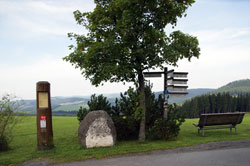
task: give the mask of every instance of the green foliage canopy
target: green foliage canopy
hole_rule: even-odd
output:
[[[95,0],[96,6],[93,12],[85,12],[75,11],[74,15],[78,24],[83,26],[90,32],[86,35],[82,35],[70,33],[69,37],[76,40],[76,45],[70,45],[72,53],[63,58],[82,70],[84,77],[89,78],[93,85],[97,86],[103,82],[109,81],[114,82],[122,81],[125,82],[137,82],[137,76],[145,70],[153,69],[157,67],[163,67],[164,64],[175,65],[179,59],[188,58],[189,60],[193,57],[198,57],[200,51],[197,38],[183,33],[180,31],[175,31],[168,35],[163,30],[168,24],[174,27],[177,23],[177,19],[182,17],[185,13],[186,9],[194,3],[194,0]]]

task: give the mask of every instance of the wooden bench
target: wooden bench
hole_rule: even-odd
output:
[[[245,113],[241,112],[237,112],[233,113],[220,113],[206,114],[202,114],[200,115],[200,119],[198,124],[194,124],[194,126],[198,127],[198,133],[199,135],[201,129],[202,133],[202,136],[204,136],[204,130],[218,129],[229,128],[230,128],[230,132],[232,132],[232,128],[236,129],[235,130],[235,133],[237,133],[236,125],[241,123],[243,119]]]

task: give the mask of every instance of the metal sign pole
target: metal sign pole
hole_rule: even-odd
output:
[[[168,73],[167,75],[168,71],[168,68],[166,68],[168,67],[164,68],[164,107],[163,118],[166,119],[168,118],[168,112],[167,108],[168,104],[168,98],[169,98],[167,86],[168,86],[167,80],[168,78]]]
[[[50,91],[50,85],[48,82],[42,81],[40,82],[38,82],[36,86],[37,104],[37,146],[38,150],[45,150],[50,149],[54,147],[53,143],[53,139],[52,120],[51,108]]]

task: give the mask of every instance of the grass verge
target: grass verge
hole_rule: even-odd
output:
[[[77,132],[79,123],[75,117],[53,117],[53,122],[54,142],[55,148],[47,151],[38,151],[36,143],[37,136],[36,135],[36,117],[25,117],[22,123],[18,124],[14,130],[14,138],[10,145],[12,149],[9,152],[0,152],[0,165],[14,165],[17,163],[21,163],[28,160],[39,160],[43,159],[48,160],[53,163],[60,162],[65,162],[83,160],[94,158],[102,158],[110,156],[141,152],[149,152],[153,150],[160,150],[188,146],[217,141],[234,140],[245,140],[250,139],[250,114],[246,114],[241,125],[237,125],[238,134],[230,133],[228,129],[213,130],[205,131],[205,138],[197,134],[197,129],[192,124],[198,122],[198,119],[186,119],[185,123],[182,125],[180,133],[178,137],[175,141],[148,141],[144,144],[140,144],[136,141],[129,141],[119,142],[113,147],[86,149],[82,148],[78,141]]]

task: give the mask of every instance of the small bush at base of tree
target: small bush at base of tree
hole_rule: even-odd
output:
[[[134,118],[130,117],[115,117],[113,118],[112,118],[114,122],[116,128],[117,134],[117,140],[134,140],[138,139],[139,127],[139,121],[136,121]]]
[[[148,133],[148,137],[149,139],[158,140],[165,140],[174,139],[178,136],[180,129],[180,127],[184,121],[185,121],[184,116],[177,108],[176,104],[173,104],[168,106],[168,119],[160,118],[156,120],[155,121],[153,126],[149,129]]]

